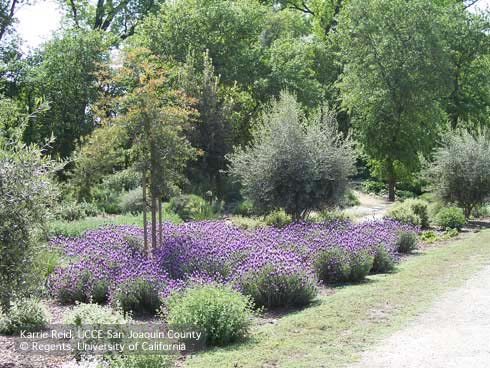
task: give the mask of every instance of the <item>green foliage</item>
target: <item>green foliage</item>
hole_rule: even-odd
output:
[[[347,280],[351,271],[349,259],[349,255],[343,248],[332,246],[320,252],[316,257],[314,264],[315,271],[318,277],[318,279],[327,284],[333,284],[343,282]]]
[[[388,216],[401,222],[424,227],[429,227],[429,220],[428,203],[422,200],[416,199],[408,199],[403,202],[397,204],[390,208],[388,212]]]
[[[312,220],[316,222],[328,222],[334,220],[344,221],[348,221],[351,220],[348,214],[344,211],[337,209],[332,210],[330,209],[326,209],[314,215],[312,219]]]
[[[257,211],[265,213],[278,208],[282,208],[295,219],[306,218],[311,210],[320,210],[338,202],[343,195],[347,184],[347,178],[354,173],[354,153],[351,141],[342,137],[337,131],[337,124],[332,112],[318,112],[306,120],[295,97],[283,91],[280,99],[273,102],[270,108],[264,112],[254,131],[252,144],[245,148],[239,148],[229,156],[230,164],[230,175],[242,184],[244,196],[252,200]]]
[[[440,210],[437,214],[434,219],[434,223],[439,226],[443,228],[457,229],[459,230],[463,227],[466,222],[466,218],[465,217],[464,212],[461,208],[453,207],[445,207]]]
[[[111,297],[112,304],[119,307],[126,312],[131,312],[137,315],[154,315],[161,305],[161,302],[156,282],[142,278],[135,278],[121,283]]]
[[[259,269],[250,271],[241,276],[240,283],[241,291],[246,295],[250,296],[257,306],[263,306],[267,308],[288,307],[301,307],[309,304],[313,301],[317,294],[317,286],[315,281],[307,275],[307,270],[297,270],[288,273],[282,272],[277,272],[271,263]]]
[[[422,231],[419,236],[420,240],[425,241],[423,242],[431,243],[435,241],[439,238],[437,234],[433,231],[429,230],[424,230],[426,231]]]
[[[283,211],[285,210],[277,210],[273,212],[272,212],[264,217],[264,221],[268,226],[272,226],[280,228],[283,227],[287,226],[292,220],[290,216]]]
[[[439,103],[447,94],[450,83],[448,79],[449,65],[442,36],[444,28],[440,21],[440,9],[431,0],[417,0],[408,2],[403,0],[357,0],[348,2],[339,16],[339,25],[335,39],[340,46],[342,59],[345,63],[342,77],[338,85],[342,95],[342,104],[353,112],[353,124],[356,130],[356,134],[366,154],[378,164],[380,176],[388,181],[390,198],[394,200],[395,183],[399,177],[416,169],[419,164],[418,152],[426,152],[430,149],[439,124],[444,118]]]
[[[119,198],[119,206],[122,213],[140,213],[143,211],[142,188],[140,187],[134,189],[127,192],[123,192]]]
[[[266,225],[262,218],[256,217],[233,216],[230,219],[231,223],[236,226],[242,229],[247,230],[253,230],[259,227],[267,226]]]
[[[490,195],[490,140],[488,132],[481,132],[473,135],[466,131],[452,131],[445,135],[443,145],[434,151],[434,161],[427,167],[425,172],[432,189],[443,200],[447,203],[454,203],[463,209],[466,219],[471,215],[473,208],[484,203]]]
[[[117,355],[106,359],[107,367],[110,368],[173,368],[175,365],[175,357],[169,353],[165,355],[131,355],[123,356]]]
[[[402,231],[398,234],[398,238],[396,242],[396,249],[401,253],[409,253],[416,249],[417,249],[417,236],[415,232],[411,231]]]
[[[352,207],[360,205],[360,201],[352,190],[347,190],[344,196],[341,200],[340,205],[343,209],[344,208]]]
[[[183,221],[198,220],[211,219],[215,217],[215,214],[211,206],[207,201],[200,197],[196,195],[192,194],[188,194],[171,198],[169,202],[169,209],[180,217]]]
[[[383,244],[379,244],[379,245],[375,247],[375,250],[373,264],[371,271],[373,273],[386,273],[390,272],[394,269],[395,265],[395,261],[393,256],[391,255]]]
[[[384,183],[376,181],[371,180],[367,180],[363,182],[362,183],[362,188],[364,192],[369,193],[379,194],[386,190],[386,186]]]
[[[489,203],[485,203],[483,204],[478,206],[474,208],[472,212],[472,216],[475,218],[485,218],[490,217],[490,205]]]
[[[173,293],[166,301],[166,321],[172,327],[192,331],[202,331],[205,336],[205,343],[210,346],[228,344],[244,338],[248,335],[251,319],[254,314],[252,302],[249,298],[228,287],[212,285],[199,285],[190,287],[180,292]]]
[[[454,228],[446,228],[445,232],[443,233],[441,237],[444,239],[449,239],[458,236],[459,232],[458,233],[458,229]]]
[[[350,266],[350,272],[348,277],[348,281],[353,282],[359,282],[363,281],[373,267],[374,257],[370,255],[368,249],[364,249],[353,253],[350,256],[349,264]]]
[[[73,202],[63,201],[58,207],[55,215],[56,219],[67,221],[73,221],[82,219],[98,215],[99,211],[96,205],[84,201],[79,203]]]
[[[32,270],[31,266],[33,239],[34,232],[40,229],[42,224],[48,219],[57,195],[57,187],[53,184],[52,177],[58,166],[44,155],[44,150],[34,145],[27,146],[20,142],[21,130],[16,130],[12,140],[4,141],[0,133],[0,277],[0,307],[7,311],[10,307],[10,297],[15,296],[20,297],[22,292],[27,286],[25,280]]]
[[[245,199],[233,205],[231,212],[233,215],[244,216],[252,216],[253,214],[253,202],[247,199]]]
[[[2,314],[0,311],[0,333],[9,335],[17,333],[22,330],[29,331],[38,331],[43,329],[49,322],[49,314],[43,304],[39,300],[33,299],[20,299],[15,302],[7,314]]]

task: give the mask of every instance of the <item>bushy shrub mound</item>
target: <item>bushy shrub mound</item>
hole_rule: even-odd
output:
[[[416,249],[417,247],[417,236],[415,232],[411,231],[401,231],[398,236],[398,238],[396,242],[396,247],[399,253],[409,253]]]
[[[119,198],[119,206],[122,213],[139,213],[143,211],[144,203],[142,197],[142,190],[139,186],[138,188],[122,193]]]
[[[395,265],[395,259],[393,255],[389,252],[383,244],[379,244],[375,249],[372,269],[371,270],[372,273],[385,273],[390,272],[394,269]]]
[[[350,271],[349,253],[345,249],[338,247],[330,247],[325,250],[320,251],[317,255],[314,264],[315,270],[319,280],[325,283],[338,283],[346,281],[349,277]]]
[[[267,251],[261,251],[252,253],[245,263],[237,269],[236,276],[236,285],[245,295],[249,295],[257,305],[269,308],[284,307],[297,307],[309,304],[317,296],[317,281],[312,272],[306,266],[300,257],[292,252],[279,249],[275,250],[271,249]]]
[[[232,211],[231,211],[233,215],[244,216],[252,216],[253,214],[253,202],[247,199],[237,203],[233,206]]]
[[[205,335],[205,343],[210,346],[217,345],[224,345],[239,340],[247,335],[253,313],[253,304],[249,298],[230,288],[215,284],[195,285],[178,292],[172,293],[166,302],[166,321],[171,327],[186,331],[202,331]]]
[[[370,253],[368,249],[362,249],[357,251],[350,254],[350,258],[349,262],[350,270],[348,278],[348,281],[353,282],[361,282],[369,273],[373,266],[374,257]]]
[[[280,228],[285,226],[289,224],[292,220],[290,216],[286,214],[283,210],[276,210],[265,216],[264,220],[267,225],[276,227]]]
[[[6,334],[8,335],[15,334],[22,330],[31,331],[37,331],[42,329],[48,324],[49,318],[49,314],[47,310],[39,300],[31,299],[22,299],[15,302],[7,314],[0,314],[0,334]]]
[[[196,220],[201,220],[210,219],[215,216],[212,206],[204,199],[196,195],[192,194],[182,195],[172,198],[169,203],[169,209],[173,212],[177,214],[181,219],[185,221]]]
[[[458,207],[463,208],[465,217],[469,218],[474,208],[484,203],[490,196],[490,140],[488,130],[475,134],[468,131],[452,131],[447,133],[442,146],[434,150],[434,161],[426,170],[426,177],[431,185],[431,189],[446,203],[455,203]]]
[[[392,207],[388,212],[388,217],[392,218],[401,222],[404,223],[421,226],[422,227],[429,227],[428,203],[425,201],[417,199],[408,199],[403,202],[397,204]]]
[[[119,283],[111,293],[111,302],[114,306],[118,306],[125,312],[131,312],[136,315],[142,315],[146,314],[151,315],[156,313],[160,306],[161,302],[159,293],[165,289],[166,283],[165,285],[166,279],[164,278],[159,280],[153,277],[147,277],[141,276],[139,277],[133,277]]]
[[[459,208],[455,207],[447,207],[439,210],[434,220],[435,224],[444,228],[458,229],[459,231],[463,227],[466,222],[466,218],[465,218],[463,210]]]

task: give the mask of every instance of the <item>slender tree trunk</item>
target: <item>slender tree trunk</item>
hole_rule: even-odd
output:
[[[163,230],[162,221],[162,201],[161,196],[159,196],[158,201],[159,222],[159,229],[158,234],[159,232],[159,237],[158,242],[159,240],[159,246],[161,246],[162,242],[162,234]]]
[[[155,249],[157,244],[157,201],[156,197],[152,192],[151,199],[151,235],[152,249]]]
[[[143,218],[144,238],[144,248],[147,253],[149,251],[148,244],[147,220],[147,205],[146,176],[146,170],[144,170],[143,173],[142,180],[143,200]]]
[[[392,202],[396,201],[395,200],[395,195],[396,179],[394,169],[393,162],[389,161],[386,166],[388,183],[388,200]]]

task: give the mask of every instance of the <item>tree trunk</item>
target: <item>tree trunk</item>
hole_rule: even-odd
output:
[[[388,199],[390,202],[394,202],[395,200],[395,186],[396,182],[394,178],[390,178],[388,181]]]
[[[161,195],[158,199],[158,204],[159,222],[159,228],[158,233],[159,235],[158,240],[159,242],[159,246],[161,246],[162,242],[162,234],[163,230],[162,221],[162,204]]]
[[[152,192],[151,197],[151,235],[152,249],[155,249],[157,245],[157,200],[154,194]]]
[[[148,244],[147,220],[147,205],[146,176],[146,170],[143,171],[142,180],[143,200],[143,218],[144,238],[144,248],[147,253],[149,251]]]

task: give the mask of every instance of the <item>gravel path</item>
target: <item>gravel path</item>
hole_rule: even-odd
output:
[[[378,347],[371,351],[364,353],[360,362],[350,368],[486,368],[490,366],[490,265],[467,281],[463,287],[449,292],[435,303],[428,311],[418,317],[406,328],[396,333],[380,343]]]
[[[381,219],[385,216],[388,208],[394,204],[381,197],[367,194],[358,191],[354,191],[354,193],[358,199],[360,203],[360,205],[349,208],[345,210],[346,213],[354,218],[354,221],[360,222],[372,220],[377,220]]]

